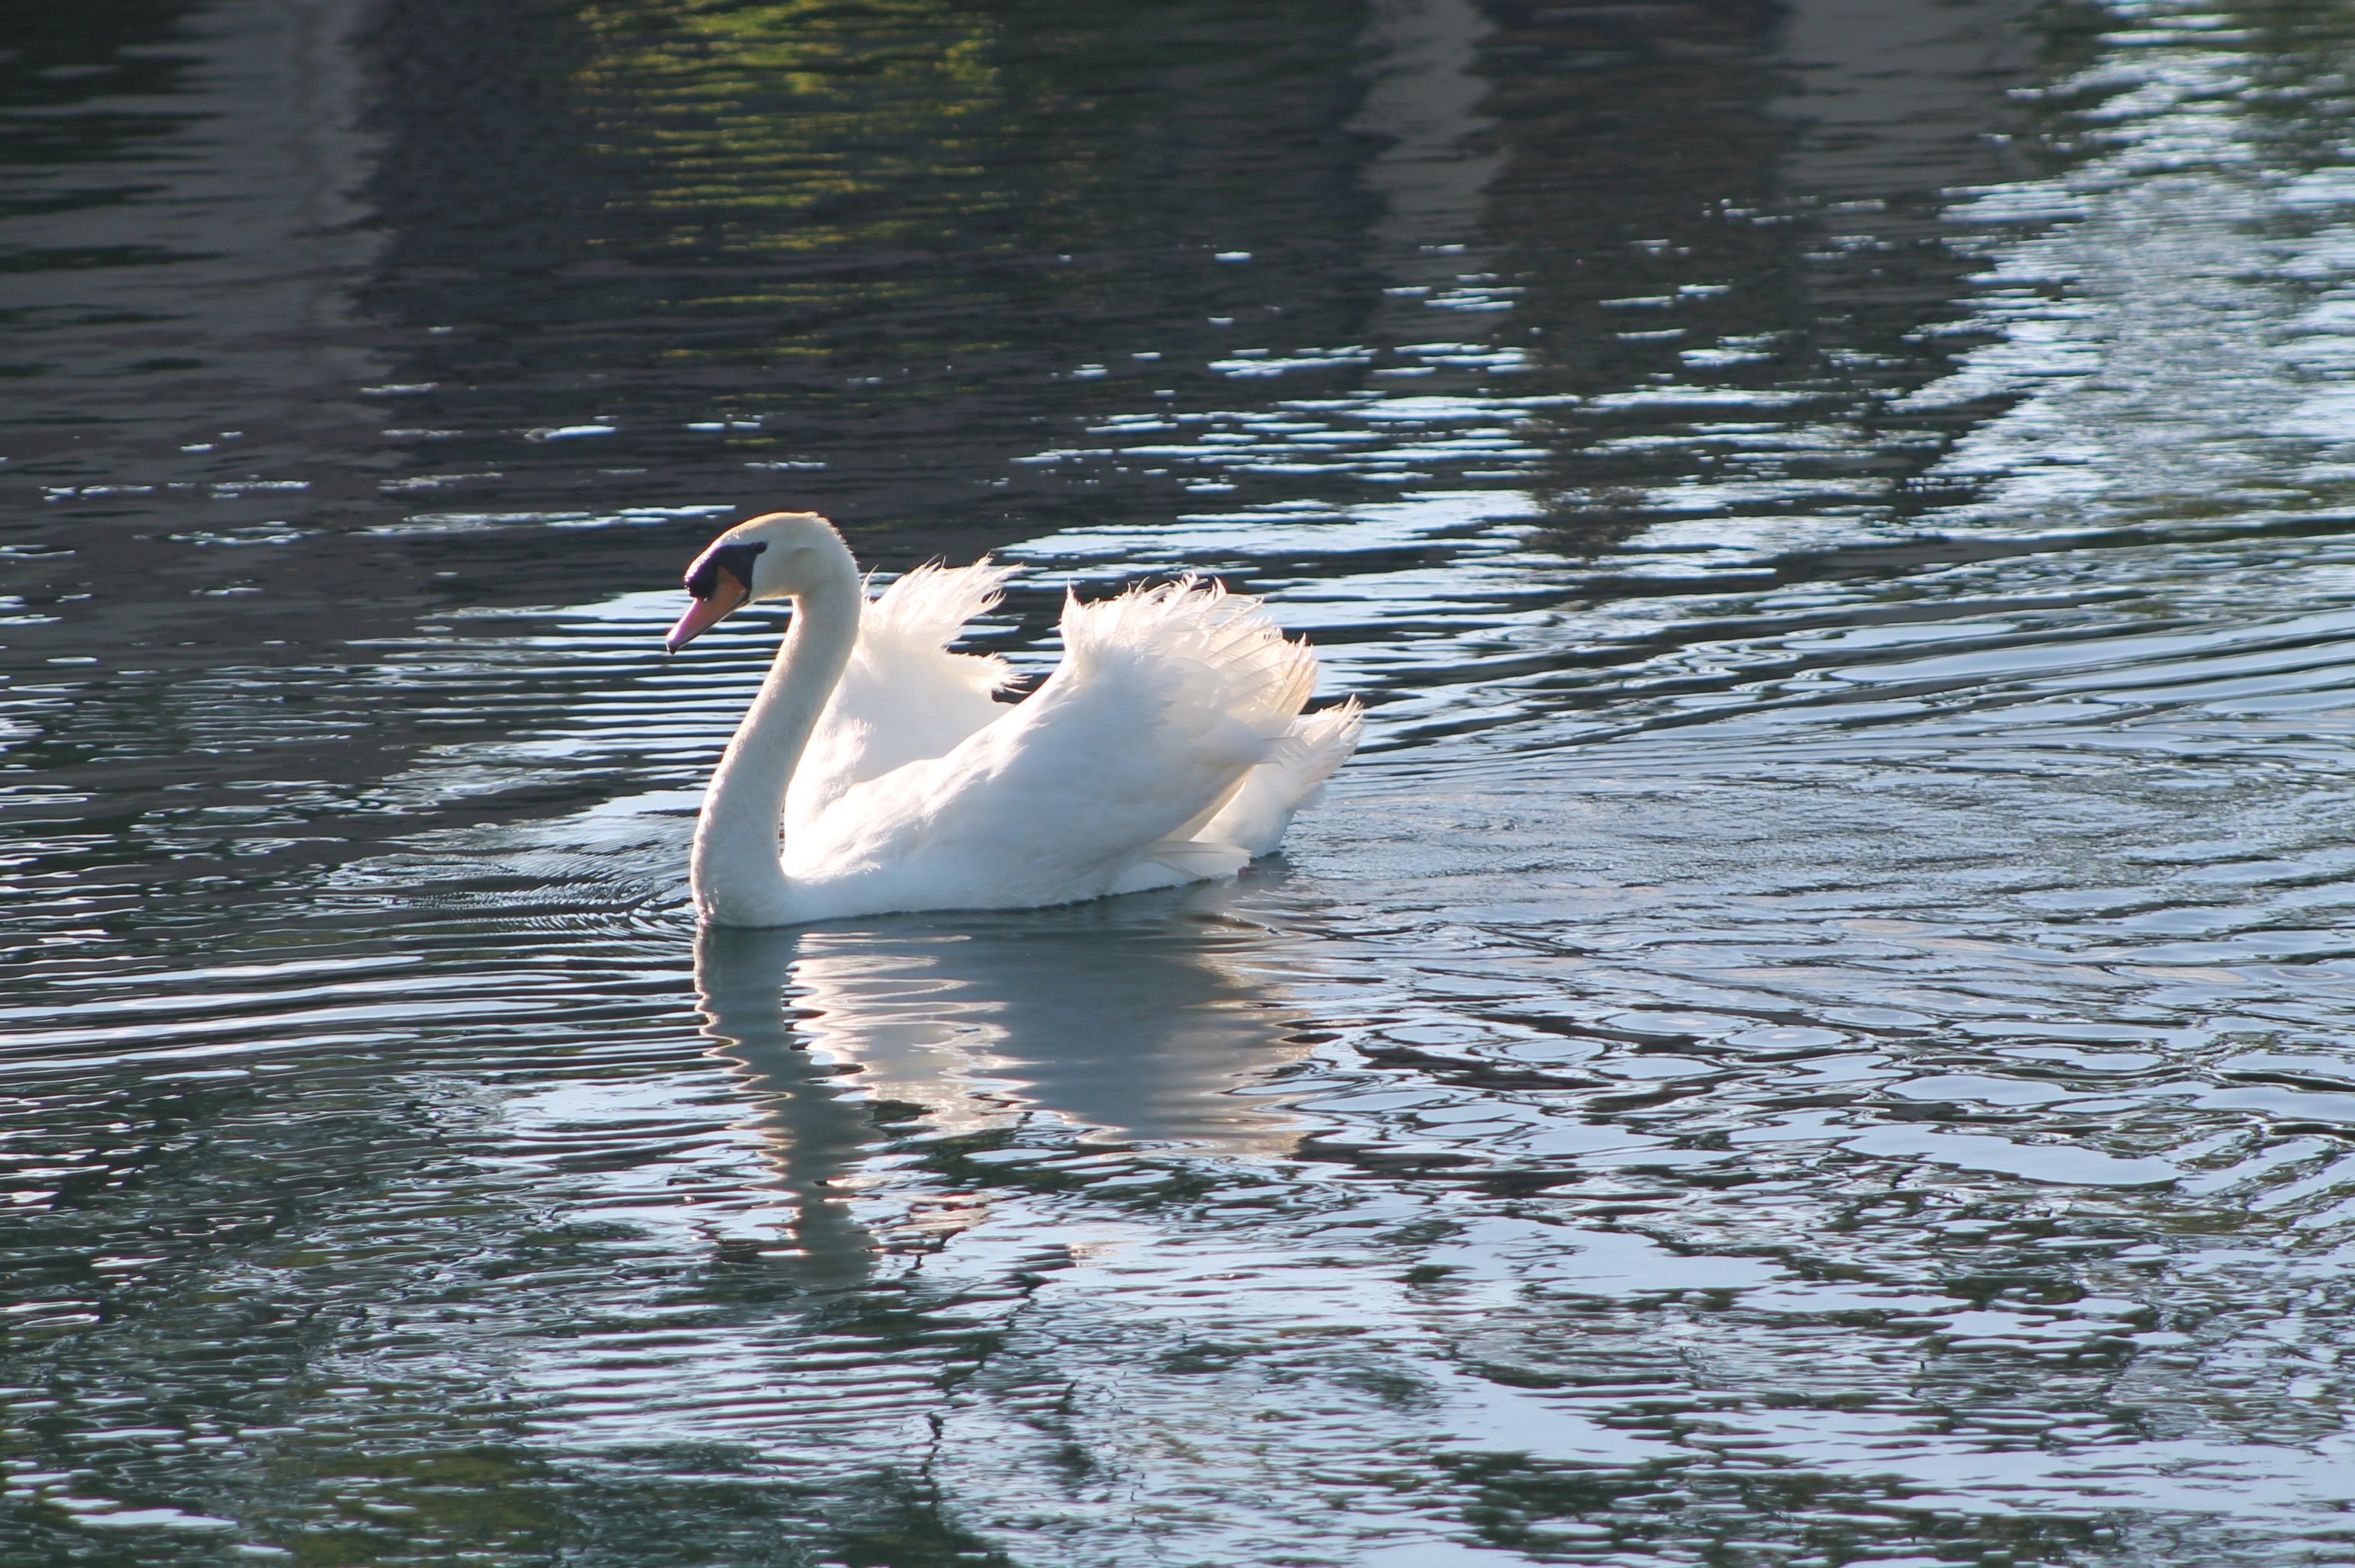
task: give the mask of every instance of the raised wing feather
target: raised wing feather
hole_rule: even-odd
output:
[[[1002,658],[947,652],[969,622],[995,606],[1013,570],[985,560],[965,568],[922,565],[900,577],[864,609],[855,652],[814,733],[788,793],[784,816],[788,832],[812,820],[851,787],[917,760],[942,756],[1007,710],[992,695],[1010,683],[1011,674]]]

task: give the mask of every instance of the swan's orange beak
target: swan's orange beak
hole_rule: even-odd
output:
[[[666,652],[675,653],[747,601],[751,589],[723,567],[715,571],[709,593],[696,598],[665,637]]]

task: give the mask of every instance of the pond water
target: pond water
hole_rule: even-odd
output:
[[[1335,1565],[2322,1563],[2355,1553],[2355,14],[2331,2],[1188,0],[1129,8],[1051,0],[89,0],[16,13],[0,52],[5,973],[0,1057],[0,1557],[13,1563]],[[1368,744],[1275,860],[1228,883],[1071,908],[697,935],[682,884],[696,792],[772,651],[778,621],[748,615],[666,661],[678,570],[725,521],[779,506],[826,510],[879,571],[994,550],[1027,573],[981,641],[1037,669],[1063,587],[1199,569],[1263,594],[1372,711]]]

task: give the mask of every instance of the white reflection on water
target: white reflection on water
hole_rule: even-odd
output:
[[[1101,1136],[1233,1153],[1280,1154],[1298,1136],[1291,1119],[1268,1098],[1236,1096],[1305,1051],[1285,1038],[1293,1014],[1271,972],[1282,962],[1279,936],[1218,914],[1227,891],[1211,887],[1183,899],[1049,918],[979,917],[945,931],[816,931],[770,945],[794,954],[789,973],[770,971],[769,981],[785,980],[801,1037],[819,1059],[856,1066],[867,1094],[922,1104],[943,1130],[962,1131],[1045,1113]]]
[[[1977,528],[2017,528],[2290,509],[2340,496],[2353,428],[2328,378],[2346,357],[2344,325],[2331,306],[2355,271],[2346,212],[2355,196],[2329,169],[2287,178],[2279,163],[2305,153],[2274,109],[2282,94],[2257,57],[2224,47],[2247,37],[2168,28],[2124,38],[2097,64],[2043,91],[2057,102],[2099,101],[2085,133],[2101,152],[2049,178],[1968,193],[1953,213],[1958,221],[2023,229],[2000,241],[1966,328],[1997,332],[1999,340],[1967,355],[1958,372],[1914,395],[1915,408],[2009,399],[2012,406],[1971,431],[1941,467],[1944,475],[1981,484],[1980,498],[1956,519]]]
[[[1282,1157],[1299,1133],[1268,1081],[1308,1049],[1289,1037],[1282,934],[1226,911],[1232,890],[1201,889],[1084,909],[805,932],[707,930],[696,941],[696,982],[713,1072],[697,1067],[575,1082],[505,1101],[508,1166],[535,1166],[566,1193],[563,1223],[625,1227],[641,1265],[694,1270],[714,1247],[757,1273],[762,1293],[821,1302],[855,1289],[912,1289],[932,1275],[993,1267],[998,1253],[1077,1255],[1045,1238],[1019,1195],[911,1179],[908,1154],[881,1151],[899,1124],[970,1160],[1114,1190],[1135,1180],[1136,1155],[1159,1148],[1191,1157]],[[644,1326],[628,1300],[580,1299],[585,1333],[534,1349],[475,1346],[464,1359],[508,1363],[503,1377],[550,1404],[566,1444],[741,1440],[815,1455],[848,1444],[866,1467],[920,1431],[936,1367],[928,1357],[899,1361],[876,1347],[813,1347],[798,1317],[765,1317],[719,1346],[702,1334]]]

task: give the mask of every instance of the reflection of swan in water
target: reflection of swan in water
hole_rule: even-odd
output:
[[[867,1110],[846,1088],[834,1067],[811,1054],[784,1018],[778,982],[792,956],[794,938],[789,932],[708,927],[698,934],[695,979],[715,1051],[751,1082],[762,1099],[778,1174],[797,1210],[793,1236],[803,1256],[804,1283],[815,1287],[854,1285],[866,1275],[877,1247],[874,1240],[848,1211],[840,1185],[875,1135]]]
[[[706,928],[697,944],[698,978],[709,1036],[764,1098],[780,1175],[800,1211],[794,1233],[814,1276],[847,1283],[865,1271],[877,1244],[844,1205],[844,1184],[879,1133],[867,1106],[884,1100],[922,1105],[934,1130],[1007,1125],[1035,1112],[1146,1142],[1240,1153],[1284,1154],[1294,1141],[1290,1119],[1270,1097],[1232,1094],[1306,1050],[1285,1040],[1291,1017],[1245,965],[1273,960],[1276,939],[1262,927],[1220,917],[1234,890],[1211,886],[1069,909],[960,916],[954,926],[915,918],[807,932]]]
[[[1215,918],[1233,891],[1215,886],[1082,908],[961,916],[954,924],[903,920],[861,931],[829,930],[803,933],[791,976],[805,1012],[801,1026],[815,1049],[859,1066],[870,1093],[927,1105],[941,1124],[996,1122],[1029,1110],[1142,1142],[1273,1155],[1291,1147],[1291,1120],[1269,1097],[1233,1094],[1306,1049],[1286,1041],[1292,1020],[1268,983],[1247,972],[1253,961],[1273,962],[1275,939],[1263,927]]]

